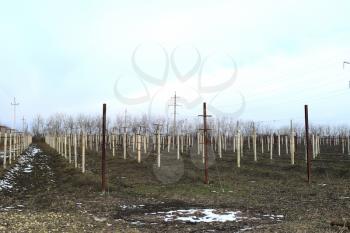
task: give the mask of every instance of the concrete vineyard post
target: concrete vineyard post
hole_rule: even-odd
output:
[[[291,164],[294,165],[295,163],[294,147],[294,133],[292,130],[290,140],[290,148],[291,160]]]
[[[350,154],[350,139],[348,134],[347,139],[347,150],[349,156]]]
[[[12,149],[13,151],[12,144],[12,133],[10,133],[9,142],[9,164],[12,164]]]
[[[123,137],[123,157],[125,161],[126,159],[126,151],[127,147],[126,149],[127,145],[127,137],[126,139],[127,135],[125,131]]]
[[[74,134],[74,156],[75,168],[77,168],[77,136],[78,135]]]
[[[67,158],[67,137],[68,136],[64,135],[64,156],[66,160]]]
[[[171,136],[168,136],[168,141],[167,139],[168,145],[168,154],[170,152],[171,140]]]
[[[112,142],[112,152],[114,158],[115,156],[115,143],[116,137],[115,139],[115,134],[113,134],[111,138]]]
[[[261,140],[261,151],[263,155],[264,153],[264,138],[262,135]]]
[[[81,138],[82,142],[81,145],[82,143],[82,162],[81,160],[82,166],[82,173],[85,173],[85,135],[83,134]]]
[[[180,138],[181,152],[182,153],[184,153],[184,135],[181,135]]]
[[[181,159],[180,158],[180,144],[179,135],[177,135],[176,137],[177,143],[176,141],[177,147],[177,160]]]
[[[95,134],[95,142],[96,152],[100,151],[99,150],[99,145],[98,138],[98,134]]]
[[[61,138],[62,137],[58,136],[58,152],[61,156]]]
[[[221,136],[219,132],[217,139],[218,137],[218,143],[217,141],[218,145],[218,150],[219,158],[222,158],[221,143]]]
[[[252,137],[248,136],[248,149],[250,152],[250,138]]]
[[[274,159],[273,158],[273,134],[271,134],[270,139],[270,160]]]
[[[240,132],[238,129],[238,133],[236,138],[237,142],[237,167],[240,168],[240,161],[241,157],[240,153],[241,149],[240,142],[241,144],[240,140],[241,140]]]
[[[288,155],[289,154],[288,147],[288,137],[286,134],[285,139],[285,144],[286,154]]]
[[[316,156],[315,155],[315,136],[316,135],[312,134],[312,150],[313,158],[314,160]]]
[[[236,135],[233,135],[233,142],[232,140],[233,144],[233,153],[237,152],[236,151]]]
[[[69,145],[68,146],[69,150],[68,154],[69,152],[69,163],[71,163],[71,158],[72,154],[71,151],[72,153],[71,148],[72,150],[71,145],[71,134],[70,134],[68,139],[68,143]]]
[[[161,165],[160,149],[161,149],[160,141],[161,139],[160,134],[160,130],[158,127],[157,132],[157,165],[159,169]]]
[[[242,158],[244,155],[243,151],[244,153],[244,137],[245,136],[241,135],[240,143],[241,147],[241,151],[240,152]]]
[[[144,135],[143,139],[144,138],[143,142],[144,146],[144,153],[147,154],[147,147],[148,135],[146,135],[148,134]]]
[[[137,134],[137,157],[138,163],[141,163],[141,135],[139,134]]]
[[[256,146],[257,141],[257,137],[255,127],[253,130],[253,149],[254,157],[254,161],[257,162],[257,144]]]
[[[197,133],[197,154],[200,155],[200,133]]]
[[[3,163],[3,167],[6,168],[6,164],[7,154],[7,133],[5,133],[4,144],[4,152]]]
[[[223,134],[222,138],[223,136],[223,140],[224,146],[223,144],[224,148],[224,152],[228,151],[227,150],[227,140],[226,134],[227,133]]]
[[[281,138],[279,133],[278,136],[278,156],[281,156]]]

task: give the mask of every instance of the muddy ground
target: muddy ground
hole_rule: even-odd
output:
[[[269,152],[259,157],[257,163],[253,162],[253,155],[246,151],[242,160],[241,168],[237,169],[235,157],[231,152],[223,153],[223,159],[215,159],[210,151],[209,185],[203,185],[202,159],[195,151],[189,150],[181,155],[181,159],[177,161],[175,152],[163,152],[161,160],[161,168],[156,167],[156,156],[152,153],[142,156],[142,163],[137,163],[135,153],[130,152],[127,160],[123,160],[121,151],[114,157],[107,151],[108,191],[105,195],[100,192],[100,154],[93,151],[87,151],[87,172],[83,174],[65,159],[45,144],[39,142],[31,146],[17,162],[5,170],[1,170],[0,232],[348,232],[347,228],[329,225],[331,220],[344,221],[350,220],[350,156],[340,155],[339,148],[333,149],[321,148],[322,154],[313,163],[311,184],[307,183],[303,148],[300,148],[295,167],[290,165],[289,156],[282,153],[281,158],[275,155],[273,160],[269,160]],[[207,220],[203,213],[211,208],[212,212],[221,216],[235,212],[234,220],[223,222]],[[176,210],[190,210],[195,210],[188,216]],[[209,221],[195,221],[200,219]]]

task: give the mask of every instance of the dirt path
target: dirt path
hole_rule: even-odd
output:
[[[54,179],[54,175],[50,166],[49,165],[49,160],[48,156],[43,153],[36,145],[31,145],[18,160],[16,164],[7,171],[4,176],[0,181],[0,191],[3,195],[12,196],[16,196],[20,195],[24,196],[40,192],[44,188],[49,189],[54,187],[55,183]]]
[[[76,195],[78,188],[69,177],[81,176],[78,171],[75,171],[68,167],[61,157],[51,151],[43,144],[40,145],[31,145],[18,159],[15,164],[8,168],[0,179],[0,232],[104,232],[109,230],[105,222],[99,222],[94,220],[93,216],[81,210],[81,206],[77,205],[77,200],[80,195]],[[86,186],[82,185],[83,189]]]

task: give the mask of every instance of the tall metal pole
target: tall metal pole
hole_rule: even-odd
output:
[[[309,131],[308,113],[308,105],[306,105],[304,106],[305,114],[305,132],[306,142],[307,164],[307,173],[308,181],[310,184],[311,180],[311,156],[310,152]]]
[[[203,106],[203,116],[204,132],[203,137],[204,135],[204,147],[205,165],[205,181],[204,179],[205,184],[208,184],[208,157],[207,140],[207,121],[206,104],[204,101]]]
[[[17,106],[20,104],[16,102],[16,98],[14,96],[14,102],[12,103],[11,101],[11,104],[14,108],[14,114],[13,118],[14,116],[13,123],[13,128],[15,131],[16,125],[16,106]]]
[[[173,115],[174,113],[173,120],[173,138],[175,138],[176,133],[177,135],[176,122],[176,116],[177,112],[176,110],[177,106],[181,106],[177,104],[177,99],[180,98],[176,95],[176,91],[173,98],[172,96],[172,99],[174,99],[174,103],[171,105],[168,106],[173,106],[174,108],[174,110]]]
[[[105,193],[106,191],[106,144],[105,146],[106,140],[106,104],[103,104],[103,111],[102,128],[102,142],[101,146],[102,152],[101,164],[102,168],[101,170],[102,174],[102,192]]]

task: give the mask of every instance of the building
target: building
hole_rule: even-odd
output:
[[[11,129],[10,128],[6,126],[0,125],[0,132],[3,133],[10,132]]]

